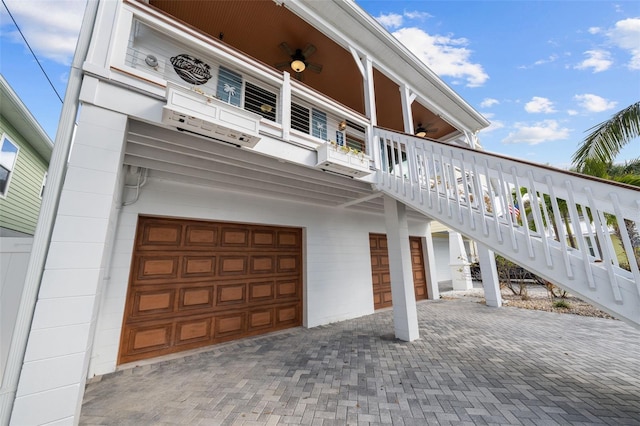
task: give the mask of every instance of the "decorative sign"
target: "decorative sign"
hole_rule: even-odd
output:
[[[336,131],[336,144],[339,146],[344,146],[344,133],[340,131]]]
[[[198,59],[186,54],[181,54],[170,58],[170,61],[177,74],[185,81],[192,84],[197,85],[205,84],[211,77],[209,65]]]

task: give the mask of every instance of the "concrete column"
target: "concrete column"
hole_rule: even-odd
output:
[[[423,240],[423,255],[425,260],[426,272],[425,270],[427,286],[428,299],[434,300],[438,300],[440,297],[436,269],[436,265],[435,252],[433,244],[432,227],[432,221],[429,221],[426,226],[425,232],[425,236]]]
[[[386,195],[384,199],[385,215],[391,284],[393,303],[395,337],[405,341],[412,341],[419,338],[416,302],[412,268],[408,228],[405,205]]]
[[[109,242],[110,223],[115,215],[119,201],[120,175],[122,165],[127,124],[127,116],[90,105],[84,105],[81,110],[75,139],[57,213],[22,367],[10,425],[39,424],[78,424],[91,352],[105,262],[110,249]]]
[[[449,262],[452,279],[453,290],[469,290],[473,288],[469,265],[470,265],[461,234],[454,231],[449,231],[449,248],[450,262]]]
[[[501,307],[502,305],[499,280],[495,260],[494,252],[490,250],[487,246],[481,243],[477,242],[477,247],[484,291],[485,295],[486,305],[494,307]]]

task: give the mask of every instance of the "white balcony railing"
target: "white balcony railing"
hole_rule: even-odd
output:
[[[142,3],[125,1],[122,5],[110,62],[111,78],[162,96],[168,81],[196,91],[209,98],[244,109],[261,117],[259,132],[314,150],[325,143],[342,139],[364,141],[359,150],[370,151],[366,143],[369,138],[370,122],[367,118],[334,100],[291,78],[287,72],[279,72],[211,37],[179,22],[171,20],[165,15]],[[350,123],[345,132],[341,130],[340,123]]]

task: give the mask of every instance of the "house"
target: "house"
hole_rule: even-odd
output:
[[[2,104],[0,115],[0,237],[28,237],[34,234],[47,175],[47,170],[53,147],[53,143],[4,78],[0,74],[0,97]]]
[[[6,363],[21,293],[39,211],[53,145],[50,139],[2,75],[0,75],[0,168],[0,365],[4,367]],[[0,371],[0,380],[3,375],[3,367]]]
[[[59,207],[48,209],[52,234],[33,243],[47,256],[32,257],[26,284],[34,292],[20,312],[33,320],[15,331],[20,335],[11,350],[1,403],[13,424],[77,423],[86,379],[163,356],[222,342],[297,326],[311,327],[374,313],[375,309],[393,305],[395,335],[404,341],[418,338],[416,299],[438,298],[432,227],[436,220],[450,228],[459,248],[463,235],[477,242],[487,303],[500,306],[494,250],[591,299],[628,321],[640,323],[640,297],[634,283],[638,268],[628,272],[609,262],[598,263],[587,254],[516,226],[510,215],[496,215],[489,200],[504,199],[510,184],[531,186],[540,192],[636,221],[635,191],[545,167],[480,151],[476,133],[490,124],[353,1],[266,0],[229,2],[157,0],[120,0],[89,3],[80,39],[70,91],[78,90],[78,103],[65,103],[70,118],[80,105],[76,133],[67,169],[64,154],[71,137],[55,143],[61,158],[51,168],[51,199],[59,197]]]

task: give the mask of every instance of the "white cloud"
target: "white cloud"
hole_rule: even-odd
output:
[[[524,107],[525,111],[531,113],[552,113],[556,111],[553,105],[553,102],[546,98],[542,97],[533,97],[531,101],[527,102]]]
[[[430,18],[433,16],[426,12],[414,11],[410,11],[408,12],[404,12],[404,16],[409,19],[423,19]]]
[[[465,47],[469,42],[463,38],[456,38],[438,35],[433,36],[418,28],[402,28],[392,34],[437,74],[441,76],[447,76],[465,80],[468,87],[477,87],[483,85],[489,78],[480,64],[470,62],[471,51]]]
[[[555,120],[546,120],[530,125],[522,123],[516,123],[514,127],[516,130],[511,133],[501,142],[507,144],[521,144],[536,145],[541,143],[568,139],[570,133],[570,129],[560,127],[560,124]]]
[[[539,60],[534,62],[534,65],[543,65],[543,64],[555,62],[558,58],[558,55],[554,54],[552,56],[551,54],[548,58]]]
[[[601,112],[605,111],[610,110],[616,107],[617,102],[608,100],[596,95],[592,94],[583,94],[579,95],[575,95],[574,98],[578,103],[580,107],[590,112]]]
[[[403,23],[403,16],[395,13],[391,13],[384,15],[379,15],[376,19],[384,26],[391,29],[400,27]]]
[[[497,99],[489,98],[485,98],[480,104],[481,107],[486,108],[493,107],[491,106],[497,105],[500,103]]]
[[[28,42],[37,55],[66,65],[70,64],[75,48],[86,4],[85,0],[58,0],[54,1],[34,0],[27,1],[21,0],[4,0]],[[15,43],[25,43],[8,16],[3,10],[2,19],[2,36],[10,38]]]
[[[499,120],[494,120],[496,121],[491,121],[489,126],[481,131],[479,134],[480,136],[484,134],[488,133],[501,129],[505,127],[505,123],[504,122]],[[485,115],[487,119],[488,118],[491,118],[489,117]]]
[[[579,112],[575,110],[571,109],[566,111],[569,116],[575,116],[579,114]]]
[[[594,73],[601,72],[606,70],[610,68],[613,62],[610,58],[611,54],[607,51],[601,50],[590,50],[583,53],[588,57],[583,61],[574,67],[580,69],[585,69],[592,68]]]
[[[630,18],[616,22],[615,27],[607,31],[607,35],[614,44],[621,49],[628,51],[631,56],[628,67],[633,70],[640,70],[640,18]]]
[[[588,30],[589,33],[592,34],[596,34],[601,33],[602,29],[598,27],[590,27]]]

